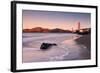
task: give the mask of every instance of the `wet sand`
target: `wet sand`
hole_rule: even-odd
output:
[[[86,34],[88,35],[83,35],[83,36],[75,40],[79,45],[83,45],[86,46],[86,47],[90,52],[91,48],[91,38],[90,34]]]
[[[91,36],[90,35],[92,34],[88,34],[84,35],[81,37],[75,40],[77,44],[82,45],[83,45],[85,49],[80,49],[83,51],[84,50],[88,50],[85,52],[83,52],[79,55],[83,55],[82,56],[87,58],[88,59],[92,58],[91,57]]]

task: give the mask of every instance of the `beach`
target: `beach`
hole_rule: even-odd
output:
[[[84,35],[81,37],[75,40],[78,44],[83,44],[81,45],[87,46],[85,47],[89,50],[91,50],[91,38],[90,34],[85,34],[87,35]]]
[[[81,55],[86,56],[88,58],[92,57],[91,56],[91,51],[90,53],[91,49],[91,36],[90,35],[92,34],[88,34],[84,35],[81,35],[83,36],[75,40],[79,45],[84,45],[86,50],[87,50],[88,53],[81,53]]]
[[[40,33],[24,33],[23,36],[23,54],[22,52],[23,59],[22,59],[24,63],[37,62],[43,62],[56,61],[60,61],[75,60],[83,60],[90,59],[90,42],[89,38],[90,38],[89,34],[87,35],[81,35],[70,33],[64,34],[66,33],[46,33],[48,34]],[[43,42],[48,43],[56,43],[57,45],[58,46],[53,46],[46,50],[45,51],[40,49],[40,47]]]

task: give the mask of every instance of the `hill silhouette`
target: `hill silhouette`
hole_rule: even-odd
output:
[[[34,32],[39,33],[45,33],[43,32],[50,33],[70,33],[72,31],[68,30],[64,30],[59,28],[51,29],[44,28],[40,27],[34,27],[36,28],[28,29],[23,29],[23,32],[29,33],[27,32],[31,33],[32,32],[36,33]]]

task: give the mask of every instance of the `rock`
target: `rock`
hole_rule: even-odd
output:
[[[54,44],[48,43],[42,43],[41,47],[39,48],[41,49],[45,49],[43,50],[48,49],[53,46],[57,46],[57,44],[53,43]]]

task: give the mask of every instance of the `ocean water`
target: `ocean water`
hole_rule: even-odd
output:
[[[22,40],[23,46],[23,54],[22,52],[23,59],[22,59],[24,63],[33,62],[44,62],[53,61],[57,61],[72,60],[78,60],[85,59],[87,58],[81,55],[83,53],[88,53],[88,52],[85,46],[77,44],[75,40],[76,39],[82,36],[79,35],[70,33],[23,33],[23,42]],[[53,46],[46,50],[41,50],[40,47],[42,43],[56,43],[57,45],[58,46]]]

